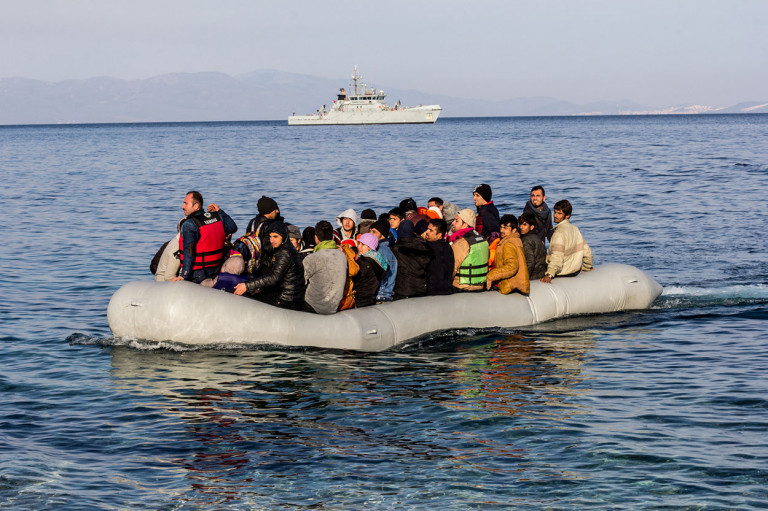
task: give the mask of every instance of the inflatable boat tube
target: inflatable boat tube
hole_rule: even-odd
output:
[[[115,337],[198,345],[234,344],[239,345],[266,344],[314,347],[366,351],[382,351],[426,335],[463,328],[512,328],[530,325],[568,316],[647,308],[662,293],[662,287],[642,271],[628,265],[606,264],[572,278],[554,279],[551,284],[532,281],[529,297],[518,294],[503,295],[495,291],[414,298],[345,311],[331,315],[320,315],[281,309],[247,298],[185,282],[161,282],[149,281],[131,282],[121,287],[112,297],[108,307],[109,325]]]

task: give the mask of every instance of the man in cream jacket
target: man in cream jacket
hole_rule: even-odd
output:
[[[578,227],[570,223],[569,219],[572,213],[572,207],[569,201],[561,200],[555,204],[553,217],[556,224],[550,243],[547,259],[547,269],[544,277],[539,280],[549,284],[553,278],[574,277],[582,271],[591,271],[593,259],[590,247],[584,240]]]

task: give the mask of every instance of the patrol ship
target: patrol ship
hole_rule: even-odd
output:
[[[341,88],[330,109],[326,109],[326,104],[314,114],[289,116],[287,125],[352,125],[375,124],[404,124],[435,123],[442,109],[439,105],[433,105],[413,107],[402,107],[399,100],[392,108],[385,101],[386,96],[383,90],[377,90],[368,87],[363,83],[355,65],[352,81],[353,92],[348,95],[345,89]]]

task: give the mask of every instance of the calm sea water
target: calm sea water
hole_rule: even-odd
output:
[[[235,123],[142,125],[0,127],[0,196],[3,206],[0,309],[0,509],[140,509],[763,509],[768,507],[768,240],[768,115],[731,116],[443,119],[433,126],[290,128],[281,123]],[[458,332],[426,344],[375,355],[317,350],[186,350],[111,338],[105,311],[111,294],[127,281],[150,278],[147,266],[157,247],[174,233],[185,191],[197,189],[232,215],[243,230],[262,193],[276,198],[286,219],[302,227],[350,208],[384,211],[410,195],[422,204],[433,195],[470,207],[472,188],[480,182],[491,183],[500,211],[520,214],[531,185],[544,184],[549,204],[566,197],[574,204],[574,217],[600,262],[621,262],[641,267],[665,286],[665,294],[647,311],[562,320],[515,332]]]

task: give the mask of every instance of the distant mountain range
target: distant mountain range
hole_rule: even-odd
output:
[[[124,80],[107,77],[51,82],[20,78],[0,78],[0,125],[34,124],[165,122],[268,120],[284,120],[293,113],[301,114],[310,113],[332,102],[338,88],[350,86],[345,80],[330,80],[313,76],[269,70],[262,70],[236,77],[216,72],[197,73],[174,73],[141,80]],[[471,99],[437,95],[416,91],[384,88],[391,105],[399,99],[403,105],[441,104],[444,117],[619,115],[731,113],[768,113],[768,101],[746,102],[724,108],[701,105],[681,105],[665,107],[650,107],[627,100],[578,104],[550,97],[529,97],[504,100]]]

